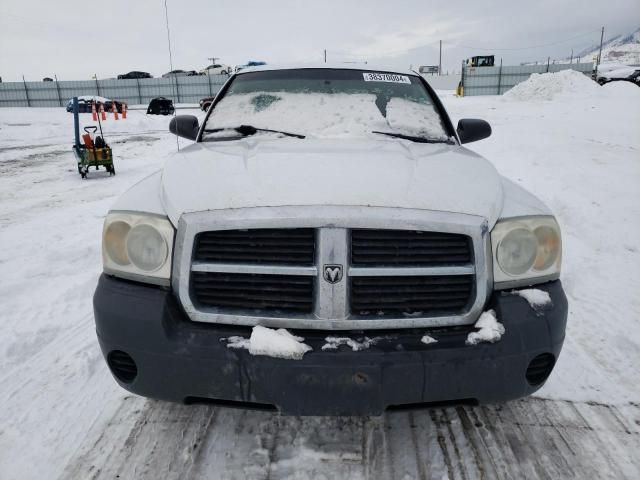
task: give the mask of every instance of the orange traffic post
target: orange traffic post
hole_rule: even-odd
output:
[[[112,110],[114,115],[114,119],[117,120],[119,119],[117,108],[115,101],[112,104]]]
[[[97,114],[95,102],[94,100],[92,103],[92,119],[94,122],[97,121]]]
[[[124,103],[122,105],[122,118],[125,119],[127,118],[127,105],[128,104]]]
[[[104,105],[102,104],[100,104],[100,109],[101,117],[102,121],[106,121],[107,119],[106,112],[104,110]]]

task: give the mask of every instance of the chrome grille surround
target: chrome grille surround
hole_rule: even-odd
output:
[[[472,324],[477,320],[488,297],[491,287],[490,242],[486,220],[482,217],[446,212],[382,207],[287,206],[283,207],[260,207],[188,213],[182,215],[179,221],[174,250],[172,286],[191,321],[249,326],[260,325],[277,328],[337,330],[361,330],[450,326]],[[456,316],[394,317],[376,318],[353,316],[349,310],[349,276],[399,276],[403,275],[475,275],[475,298],[468,311]],[[281,316],[267,313],[256,315],[254,311],[228,313],[224,308],[196,307],[191,300],[189,278],[192,270],[223,272],[314,276],[316,280],[314,310],[312,314]],[[414,230],[465,234],[471,238],[475,264],[460,266],[371,268],[367,267],[350,267],[349,262],[349,231],[356,228]],[[193,262],[193,248],[196,235],[204,231],[261,228],[316,228],[316,254],[315,265],[302,267],[286,266],[221,264],[205,262]],[[322,278],[322,265],[340,264],[344,266],[344,279],[333,285]]]

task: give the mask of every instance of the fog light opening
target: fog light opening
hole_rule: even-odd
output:
[[[550,353],[545,353],[537,356],[530,362],[526,372],[526,378],[529,384],[533,386],[539,385],[546,381],[553,369],[555,364],[555,356]]]
[[[109,367],[115,377],[122,382],[128,384],[134,381],[137,375],[138,371],[136,363],[130,355],[122,351],[115,350],[108,353],[107,362]]]

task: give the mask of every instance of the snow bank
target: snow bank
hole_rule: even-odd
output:
[[[522,290],[513,290],[511,294],[519,296],[525,299],[533,309],[539,309],[551,305],[552,301],[548,293],[542,290],[538,289],[524,289]]]
[[[365,337],[358,340],[346,337],[336,337],[330,336],[325,338],[325,343],[322,347],[322,351],[331,350],[336,350],[341,345],[347,345],[354,351],[359,351],[367,349],[381,340],[384,337],[375,337],[373,338]]]
[[[618,98],[627,100],[640,101],[640,88],[631,82],[627,81],[614,81],[603,84],[602,89],[609,98]]]
[[[424,335],[421,339],[421,342],[428,345],[429,344],[437,343],[437,340],[432,337],[428,335]]]
[[[239,348],[246,349],[253,355],[261,355],[279,358],[301,360],[305,353],[312,350],[310,346],[303,343],[304,338],[295,336],[285,329],[280,329],[276,330],[261,326],[255,326],[249,339],[237,336],[227,338],[228,348]]]
[[[553,100],[556,96],[596,96],[602,93],[601,87],[587,76],[579,72],[572,70],[564,70],[559,72],[539,74],[534,73],[525,81],[517,85],[503,95],[503,99],[507,101]]]
[[[494,310],[490,310],[482,313],[474,327],[480,331],[468,333],[469,334],[465,343],[468,345],[474,345],[485,342],[494,343],[500,340],[505,331],[505,329],[503,325],[497,321],[496,315]]]

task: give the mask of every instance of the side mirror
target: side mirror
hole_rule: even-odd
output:
[[[173,118],[170,122],[169,129],[171,133],[192,140],[196,140],[199,129],[199,125],[197,117],[192,115],[180,115]]]
[[[458,121],[457,130],[458,135],[462,144],[464,144],[481,140],[490,136],[492,132],[490,124],[484,120],[478,119],[462,119]]]

